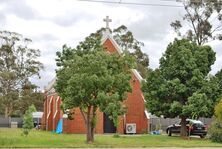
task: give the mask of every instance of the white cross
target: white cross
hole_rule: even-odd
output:
[[[109,26],[109,22],[113,21],[110,19],[109,20],[109,16],[106,16],[106,18],[102,20],[105,22],[106,22],[106,27],[108,30]]]

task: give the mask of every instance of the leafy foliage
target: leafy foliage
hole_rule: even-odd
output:
[[[217,75],[215,75],[219,85],[220,89],[221,96],[222,94],[222,69],[215,74]]]
[[[30,83],[29,78],[36,75],[39,76],[39,71],[43,68],[42,64],[36,59],[40,56],[40,51],[36,49],[29,48],[27,43],[31,42],[31,40],[26,38],[23,38],[20,34],[12,32],[4,31],[0,31],[0,37],[1,41],[0,50],[0,100],[2,105],[5,109],[4,114],[5,112],[5,117],[7,117],[12,114],[12,113],[15,109],[21,96],[21,92],[23,91],[23,87]]]
[[[222,141],[222,128],[221,121],[218,121],[216,118],[211,124],[209,128],[208,132],[210,136],[210,139],[214,142],[216,142],[221,143]]]
[[[196,0],[198,1],[191,0],[187,0],[183,2],[186,13],[183,17],[183,19],[185,23],[182,23],[185,25],[182,25],[181,21],[177,20],[176,21],[171,23],[171,25],[175,31],[179,36],[183,36],[183,38],[186,38],[197,43],[198,45],[202,45],[210,40],[214,40],[217,39],[222,40],[222,35],[220,31],[222,30],[222,16],[221,12],[222,4],[221,0]],[[188,24],[188,28],[189,28],[185,34],[182,34],[181,29],[183,27],[187,27],[186,24]]]
[[[75,107],[79,108],[85,121],[87,129],[87,142],[94,142],[94,130],[96,122],[96,111],[100,109],[104,112],[106,112],[115,119],[118,115],[122,113],[121,109],[122,101],[126,99],[125,96],[126,92],[131,91],[131,87],[129,81],[131,77],[130,69],[131,69],[133,65],[133,61],[131,57],[126,55],[124,57],[116,54],[110,54],[105,52],[101,44],[100,38],[95,36],[89,36],[74,49],[64,46],[62,52],[63,53],[57,52],[57,64],[58,68],[56,74],[57,72],[57,77],[56,84],[55,88],[59,95],[63,100],[63,109],[72,109]]]
[[[222,122],[221,124],[222,120],[222,101],[221,99],[215,107],[214,112],[215,112],[214,115],[215,116],[213,122],[211,124],[209,129],[210,139],[215,142],[220,142],[221,144],[222,140]]]
[[[199,46],[185,39],[181,40],[176,39],[173,43],[169,44],[166,51],[163,55],[160,60],[160,67],[149,74],[146,81],[143,85],[143,89],[147,102],[148,109],[153,113],[158,116],[162,115],[166,117],[175,117],[179,116],[184,122],[181,131],[183,136],[186,135],[184,129],[186,129],[185,122],[186,118],[190,118],[202,116],[208,117],[213,115],[213,108],[219,96],[219,86],[217,82],[213,78],[209,78],[208,74],[211,69],[211,65],[215,62],[215,52],[208,46]]]
[[[26,111],[23,118],[23,133],[26,137],[27,136],[32,128],[34,128],[34,125],[32,113],[36,111],[36,109],[34,105],[30,105],[32,106],[29,106],[28,110],[26,110]]]
[[[215,107],[215,113],[214,113],[216,118],[220,121],[222,122],[222,100],[220,100],[220,101]]]
[[[30,83],[28,85],[27,83],[25,87],[24,85],[22,92],[21,93],[21,99],[20,97],[17,103],[16,108],[16,109],[14,113],[18,115],[19,113],[20,115],[20,116],[24,114],[28,107],[32,105],[33,104],[36,108],[37,111],[43,111],[43,106],[42,106],[44,102],[44,93],[41,92],[36,90],[37,87],[34,85]]]
[[[118,124],[119,122],[118,120],[119,116],[125,114],[127,110],[126,111],[126,107],[122,104],[124,103],[118,101],[118,100],[115,99],[120,97],[117,97],[120,95],[116,94],[112,95],[114,96],[108,96],[104,94],[100,94],[100,98],[102,99],[101,110],[109,116],[109,119],[113,121],[115,127],[118,128]]]

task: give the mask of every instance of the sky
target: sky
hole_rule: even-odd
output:
[[[57,51],[61,51],[63,45],[66,44],[74,48],[79,42],[84,40],[85,37],[106,25],[103,20],[107,15],[113,20],[109,25],[111,29],[117,28],[121,25],[125,25],[132,32],[136,39],[144,43],[146,45],[141,50],[149,55],[150,67],[154,69],[159,66],[159,60],[166,49],[167,45],[175,39],[176,35],[170,26],[171,22],[177,19],[181,20],[184,13],[184,9],[180,3],[175,0],[103,0],[108,2],[137,3],[144,3],[147,5],[129,5],[118,3],[105,3],[84,1],[72,0],[0,0],[0,30],[6,30],[16,32],[22,34],[24,37],[32,39],[32,43],[28,46],[41,50],[41,57],[38,59],[44,64],[44,70],[40,71],[41,79],[36,77],[32,78],[32,82],[38,85],[41,90],[55,77],[55,73],[56,65],[55,60]],[[216,61],[212,68],[211,74],[214,74],[222,68],[222,55],[221,42],[217,41],[214,41],[209,43],[216,53]],[[170,7],[169,5],[177,6],[175,7]]]

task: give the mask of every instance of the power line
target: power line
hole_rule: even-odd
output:
[[[115,1],[111,1],[99,0],[76,0],[78,1],[82,1],[96,3],[102,3],[117,4],[129,5],[144,6],[153,6],[168,7],[184,7],[181,5],[177,5],[165,4],[151,3],[143,3],[129,2],[124,2],[120,0],[119,2]]]

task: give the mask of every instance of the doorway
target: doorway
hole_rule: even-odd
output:
[[[103,123],[104,127],[103,125],[104,133],[116,133],[116,127],[114,125],[113,121],[109,119],[108,114],[107,116],[104,112],[103,115]]]

